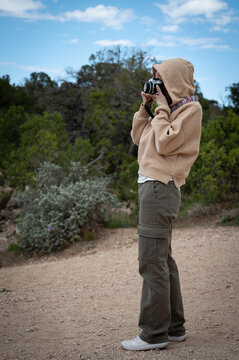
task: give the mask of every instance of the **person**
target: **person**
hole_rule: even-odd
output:
[[[139,174],[138,181],[139,216],[138,232],[139,236],[138,249],[139,272],[143,279],[142,291],[140,307],[139,326],[143,331],[136,338],[123,341],[120,345],[126,350],[146,350],[166,347],[170,341],[182,341],[186,338],[184,313],[178,269],[175,261],[172,256],[172,226],[179,210],[181,198],[180,186],[184,185],[192,165],[198,156],[201,132],[202,109],[198,99],[194,94],[195,90],[193,75],[194,67],[189,61],[179,58],[174,58],[162,62],[153,66],[153,76],[160,79],[163,83],[162,89],[157,85],[157,92],[153,94],[141,92],[143,102],[133,118],[131,136],[133,141],[138,147]],[[158,104],[153,115],[149,117],[147,105],[150,109],[153,101]]]

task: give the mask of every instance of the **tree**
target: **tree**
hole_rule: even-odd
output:
[[[20,131],[20,142],[18,147],[13,149],[12,150],[9,155],[3,162],[3,167],[4,173],[10,180],[12,185],[23,189],[26,184],[34,185],[34,177],[39,166],[45,161],[56,162],[62,158],[62,153],[67,150],[69,143],[65,130],[65,126],[59,113],[55,113],[53,114],[45,113],[42,115],[35,115],[31,118],[29,118],[19,127]]]
[[[82,120],[81,131],[82,135],[88,137],[95,148],[98,155],[104,150],[104,155],[101,159],[102,165],[107,173],[113,173],[116,177],[124,157],[134,154],[130,133],[133,113],[138,109],[141,101],[140,99],[141,83],[151,76],[151,70],[148,65],[153,61],[149,60],[145,53],[140,50],[132,50],[126,53],[119,47],[116,48],[100,51],[90,57],[90,64],[82,67],[76,74],[77,84],[82,92],[81,95],[81,100],[84,105],[85,112]]]
[[[0,78],[0,114],[4,114],[11,106],[22,106],[27,112],[31,108],[33,103],[32,99],[25,91],[22,87],[13,85],[10,84],[10,79],[9,75],[6,75]]]
[[[229,93],[228,98],[230,102],[232,105],[234,112],[237,112],[235,113],[239,114],[239,82],[235,83],[234,83],[226,89],[230,91],[230,95]]]
[[[54,89],[57,89],[58,85],[58,84],[49,77],[49,75],[43,72],[34,72],[30,74],[30,79],[25,79],[24,89],[27,93],[33,100],[34,104],[33,112],[41,113],[46,110],[47,110],[47,108],[46,104],[48,104],[51,99],[51,94]]]
[[[3,162],[8,160],[8,157],[11,151],[15,151],[18,147],[20,143],[21,135],[21,127],[27,119],[27,116],[22,106],[11,106],[6,112],[0,120],[0,167],[3,167]]]
[[[196,194],[200,194],[203,199],[209,202],[222,201],[235,198],[235,196],[239,190],[239,183],[238,179],[239,175],[239,150],[238,146],[239,140],[239,116],[230,110],[226,116],[222,115],[208,122],[206,126],[203,127],[199,157],[193,166],[186,185],[185,190],[189,193]]]

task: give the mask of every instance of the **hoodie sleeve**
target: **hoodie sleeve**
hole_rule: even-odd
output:
[[[131,135],[134,144],[139,145],[141,135],[144,129],[148,122],[149,116],[144,107],[142,103],[141,106],[138,112],[136,112],[133,119]]]
[[[195,103],[191,105],[187,106],[184,110],[179,113],[175,119],[170,123],[165,113],[160,110],[154,118],[151,123],[153,129],[155,134],[155,145],[157,150],[159,154],[164,155],[173,155],[178,153],[178,149],[183,145],[190,139],[192,134],[196,131],[200,132],[201,122],[197,120],[200,119],[202,111],[199,103]]]

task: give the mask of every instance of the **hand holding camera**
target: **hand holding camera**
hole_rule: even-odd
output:
[[[151,106],[153,101],[157,101],[156,102],[159,106],[160,101],[159,97],[162,96],[163,96],[161,89],[163,85],[163,83],[160,79],[156,78],[152,78],[147,82],[143,83],[141,95],[143,100],[143,105],[147,104],[150,108]]]
[[[153,99],[152,99],[150,94],[147,94],[142,91],[141,92],[142,99],[143,101],[143,105],[147,104],[150,108],[151,107],[153,102]]]
[[[162,81],[158,78],[152,78],[147,82],[143,83],[141,94],[143,101],[143,105],[145,109],[151,118],[155,118],[151,110],[152,104],[154,100],[156,102],[158,106],[167,105],[168,107],[171,102],[172,102],[170,97],[166,94],[168,94],[166,90]]]

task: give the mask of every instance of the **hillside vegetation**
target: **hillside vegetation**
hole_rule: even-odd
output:
[[[131,124],[133,115],[138,109],[141,102],[140,92],[142,83],[150,78],[152,64],[161,59],[150,60],[142,50],[126,50],[119,47],[98,52],[90,57],[89,62],[77,71],[68,70],[68,78],[57,82],[51,79],[47,73],[32,73],[22,86],[11,84],[8,74],[0,79],[0,185],[9,184],[20,193],[23,206],[23,210],[19,218],[20,237],[24,238],[25,216],[36,214],[36,226],[39,236],[34,235],[34,241],[26,246],[30,249],[38,249],[43,237],[46,238],[46,228],[51,230],[51,236],[55,237],[54,241],[49,240],[49,244],[63,244],[55,238],[62,238],[61,228],[50,212],[48,218],[39,218],[40,213],[37,209],[49,198],[49,193],[54,193],[59,203],[55,200],[54,207],[59,213],[63,212],[65,218],[73,220],[66,226],[77,228],[74,238],[85,223],[105,219],[107,211],[100,206],[95,206],[100,202],[96,195],[103,191],[108,210],[117,205],[116,195],[121,202],[136,203],[137,195],[137,149],[130,137]],[[203,109],[203,124],[200,153],[183,188],[183,195],[186,200],[212,204],[230,201],[235,207],[238,199],[239,149],[239,83],[236,78],[234,84],[228,84],[228,106],[220,106],[216,101],[205,99],[196,81],[196,91]],[[85,198],[84,204],[93,208],[86,210],[81,220],[77,224],[77,205],[73,206],[75,213],[70,210],[74,196],[73,191],[83,191]],[[55,180],[55,172],[64,180],[64,184]],[[87,179],[88,188],[80,190]],[[72,174],[72,168],[76,171],[75,178]],[[93,192],[96,198],[89,200]],[[44,203],[47,210],[52,208]],[[69,183],[70,176],[73,180]]]

